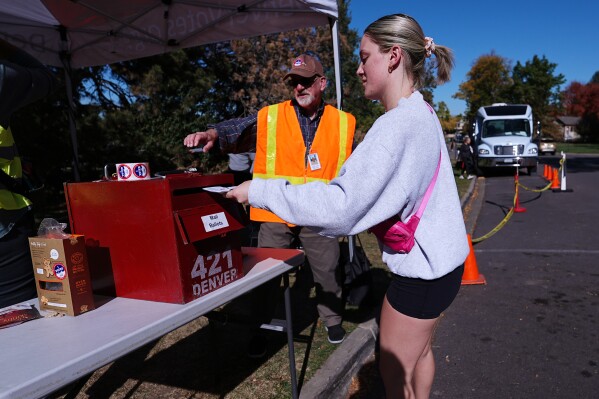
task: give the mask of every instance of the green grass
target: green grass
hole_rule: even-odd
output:
[[[557,149],[556,153],[558,154],[561,152],[578,154],[583,153],[595,154],[599,153],[599,143],[588,144],[570,143],[560,143],[556,143]]]
[[[458,191],[459,198],[462,198],[466,193],[472,182],[472,180],[462,179],[458,178],[459,174],[459,170],[454,170],[456,184]]]

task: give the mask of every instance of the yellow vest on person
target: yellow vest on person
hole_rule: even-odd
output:
[[[258,112],[257,123],[257,137],[253,176],[264,179],[280,178],[288,180],[292,184],[301,184],[314,181],[321,181],[327,183],[337,176],[344,162],[351,155],[355,126],[355,119],[353,115],[339,110],[326,104],[309,153],[317,154],[320,164],[320,169],[312,170],[305,160],[306,148],[297,116],[291,101],[281,103],[265,107]],[[261,209],[250,207],[250,219],[254,221],[287,223],[271,212]]]
[[[14,179],[22,179],[22,170],[20,157],[19,157],[10,128],[5,128],[0,125],[0,169]],[[0,183],[0,209],[9,210],[18,210],[31,205],[31,201],[22,195],[14,193],[7,189]]]

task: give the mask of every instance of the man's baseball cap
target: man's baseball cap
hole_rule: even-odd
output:
[[[294,75],[299,76],[306,78],[310,78],[317,75],[324,76],[324,73],[322,65],[317,59],[311,56],[306,54],[302,54],[294,59],[293,61],[291,70],[285,75],[284,80]]]

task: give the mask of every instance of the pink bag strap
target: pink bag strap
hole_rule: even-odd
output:
[[[418,219],[420,219],[427,205],[429,199],[432,194],[433,189],[435,185],[440,167],[441,161],[441,152],[440,150],[439,160],[437,165],[436,170],[431,182],[428,187],[426,192],[423,198],[422,202],[415,215]]]

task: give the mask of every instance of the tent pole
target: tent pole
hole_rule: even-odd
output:
[[[79,162],[78,155],[78,144],[75,120],[75,108],[73,98],[72,75],[72,69],[70,63],[70,59],[67,50],[68,46],[67,41],[67,32],[66,27],[60,25],[59,31],[64,50],[60,52],[60,57],[65,73],[66,92],[67,96],[68,105],[67,109],[69,122],[69,127],[72,146],[72,158],[73,156],[72,164],[73,174],[75,182],[79,182],[80,180]]]
[[[334,66],[335,70],[335,80],[337,100],[337,108],[342,111],[342,100],[341,77],[339,43],[338,24],[338,20],[336,19],[329,18],[333,43]],[[353,260],[355,248],[354,247],[354,236],[350,235],[348,238],[348,243],[349,259],[350,263]]]
[[[74,113],[74,105],[72,87],[72,78],[70,73],[70,69],[65,64],[65,77],[68,106],[67,110],[68,114],[69,126],[73,154],[72,155],[73,159],[72,162],[73,174],[75,182],[79,182],[81,180],[80,177],[79,167],[78,150],[77,135]]]
[[[338,21],[338,20],[336,19],[329,18],[331,28],[331,32],[333,41],[333,54],[334,58],[335,80],[337,100],[337,108],[342,110],[342,102],[341,79],[340,59],[339,48]]]

